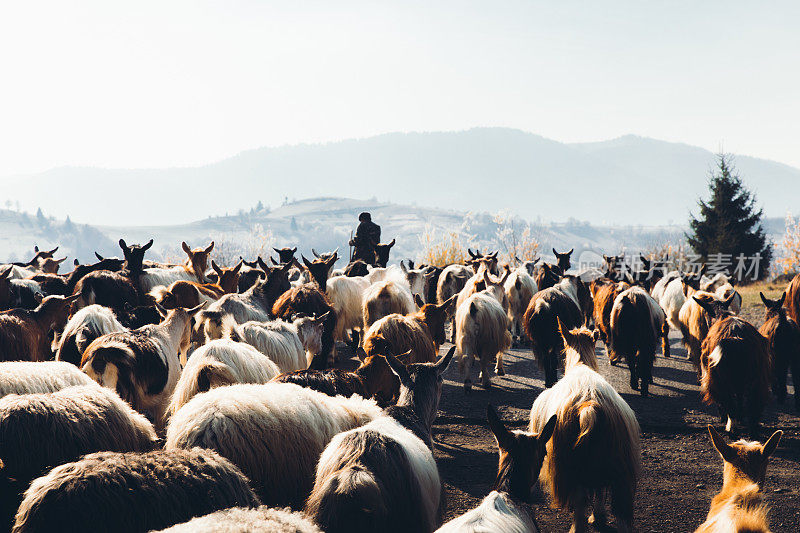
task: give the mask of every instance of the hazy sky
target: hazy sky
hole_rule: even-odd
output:
[[[132,168],[205,164],[256,146],[326,141],[394,131],[450,130],[492,125],[516,127],[562,141],[602,140],[630,133],[696,145],[773,159],[800,167],[800,2],[669,1],[631,2],[376,1],[268,2],[247,1],[15,2],[1,0],[0,21],[0,175],[32,172],[66,164]]]

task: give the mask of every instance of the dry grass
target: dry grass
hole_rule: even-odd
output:
[[[419,256],[419,263],[442,267],[455,263],[463,263],[470,258],[467,252],[468,245],[463,242],[462,238],[458,233],[454,232],[447,233],[440,237],[437,236],[433,230],[427,230],[424,234],[420,236],[420,241],[423,247],[423,251]]]
[[[780,297],[782,293],[786,290],[788,283],[780,283],[768,281],[762,281],[754,283],[735,287],[742,297],[742,305],[743,309],[750,309],[763,310],[763,305],[758,292],[763,292],[765,296],[771,299],[776,299]]]

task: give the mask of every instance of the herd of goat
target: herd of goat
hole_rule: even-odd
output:
[[[379,267],[356,261],[336,270],[337,251],[295,259],[296,248],[275,249],[279,257],[224,266],[209,261],[214,245],[193,249],[183,243],[187,261],[177,266],[144,260],[151,243],[131,246],[121,239],[122,258],[103,258],[59,276],[55,250],[38,250],[31,261],[0,266],[0,491],[4,525],[16,533],[54,531],[122,531],[419,532],[538,531],[528,505],[539,479],[554,505],[573,512],[572,532],[605,524],[607,497],[619,531],[633,530],[634,496],[641,467],[640,428],[633,410],[599,373],[594,344],[602,339],[611,364],[627,363],[631,387],[647,397],[657,349],[669,357],[669,329],[681,331],[705,401],[718,407],[729,434],[744,423],[753,441],[728,442],[710,426],[711,442],[724,460],[724,483],[699,531],[769,531],[761,492],[768,458],[779,444],[780,430],[760,445],[760,416],[772,393],[785,402],[788,368],[796,381],[800,375],[800,275],[777,302],[762,296],[767,318],[760,330],[738,316],[742,298],[726,276],[655,270],[644,257],[637,272],[622,272],[620,257],[606,257],[606,267],[569,275],[571,252],[556,253],[556,264],[519,261],[500,266],[497,255],[471,251],[466,264],[387,266],[392,243],[378,247]],[[459,361],[465,394],[472,392],[472,364],[478,360],[480,386],[489,390],[493,373],[504,375],[503,354],[515,342],[528,343],[543,372],[547,389],[533,402],[528,430],[509,430],[490,405],[487,419],[500,451],[495,487],[478,507],[442,525],[444,490],[433,454],[433,428],[443,387],[442,374],[454,356]],[[343,345],[352,346],[361,363],[354,372],[335,368]],[[453,347],[439,359],[448,331]]]

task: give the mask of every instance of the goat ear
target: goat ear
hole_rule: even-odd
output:
[[[397,240],[393,238],[391,242],[388,245],[389,248],[393,247],[395,245],[396,241]]]
[[[312,253],[316,258],[320,258],[320,255],[316,252],[314,248],[312,248]]]
[[[401,268],[403,271],[403,272],[407,273],[408,271],[407,267],[405,265],[403,260],[401,260],[400,263]]]
[[[454,355],[456,348],[454,345],[448,351],[446,355],[441,358],[440,360],[435,363],[437,370],[440,374],[444,372],[447,368],[451,361]]]
[[[301,257],[306,267],[310,269],[310,268],[312,264],[309,260],[302,255],[301,256]]]
[[[35,253],[38,253],[40,251],[38,245],[35,245],[34,248]]]
[[[78,259],[76,257],[73,262],[73,265],[76,267],[80,265],[80,263]]]
[[[556,250],[555,248],[552,248],[552,251],[554,255],[558,258],[560,255]],[[605,255],[604,256],[605,258]]]
[[[288,272],[293,265],[292,261],[288,263],[286,263],[281,269],[282,272],[284,273],[288,273]]]
[[[209,253],[213,250],[215,243],[214,241],[211,241],[210,245],[205,249],[205,253]]]
[[[552,415],[545,425],[540,433],[536,437],[540,455],[538,457],[544,457],[546,450],[546,445],[552,436],[557,422],[557,415]]]
[[[730,463],[735,461],[736,457],[736,454],[726,442],[716,429],[709,425],[708,428],[711,438],[712,444],[724,460]]]
[[[722,304],[725,309],[729,309],[730,306],[736,296],[736,292],[733,292],[727,299],[722,302]]]
[[[233,273],[236,274],[238,274],[244,262],[243,259],[240,259],[240,260],[235,266],[233,269]]]
[[[322,315],[314,319],[315,323],[323,323],[326,321],[333,311],[330,310],[328,311]]]
[[[563,339],[568,344],[572,337],[572,335],[567,327],[562,322],[560,317],[556,317],[557,319],[558,330]]]
[[[513,441],[513,436],[509,430],[505,426],[501,419],[500,419],[494,406],[488,403],[487,408],[487,418],[490,429],[494,436],[499,447],[503,450],[508,450],[512,447]]]
[[[260,269],[261,268],[265,273],[269,273],[271,269],[268,266],[263,260],[260,255],[259,257],[258,255],[256,262]]]
[[[706,274],[707,270],[707,264],[703,264],[699,272],[698,277],[699,278]]]
[[[193,315],[203,309],[208,303],[209,302],[205,301],[194,307],[190,308],[186,308],[186,311],[189,316]]]
[[[75,295],[66,296],[63,300],[67,303],[71,303],[77,300],[81,295],[79,294],[73,294]]]
[[[414,300],[416,305],[420,308],[422,308],[425,304],[421,297],[418,293],[414,293]]]
[[[564,255],[570,256],[574,252],[574,248],[572,248]]]
[[[96,257],[99,261],[103,261],[105,259],[100,254],[95,251],[94,253]]]
[[[774,302],[771,301],[764,296],[763,292],[759,291],[759,295],[764,305],[767,309],[771,309],[773,305]]]
[[[413,386],[410,376],[406,367],[399,359],[390,353],[382,354],[389,366],[391,370],[400,380],[401,384],[402,384],[409,388]],[[410,351],[403,354],[404,355],[410,355]]]
[[[784,291],[782,295],[778,301],[776,305],[778,306],[776,307],[782,307],[785,301],[786,297],[786,291]]]
[[[150,239],[147,244],[145,244],[142,248],[143,251],[146,251],[151,248],[154,242],[154,240],[152,239]]]
[[[769,457],[773,454],[777,447],[782,436],[783,432],[779,430],[773,433],[765,443],[762,450],[762,455],[765,459]]]
[[[269,259],[272,264],[277,266],[281,265],[275,259],[270,256]]]
[[[695,302],[699,305],[712,317],[716,316],[715,310],[711,302],[706,301],[706,300],[693,295],[692,297]]]
[[[449,312],[450,308],[455,304],[457,300],[458,294],[456,294],[452,296],[447,300],[440,305],[439,304],[439,309],[445,312]]]
[[[291,249],[292,254],[296,253],[296,252],[298,248],[296,247],[295,247]]]
[[[363,348],[361,346],[357,347],[356,352],[355,352],[358,359],[362,362],[366,359],[367,355]]]
[[[166,318],[168,314],[168,310],[163,307],[160,303],[156,302],[155,301],[154,305],[160,315],[164,318]]]
[[[187,255],[192,256],[192,252],[190,248],[185,241],[182,241],[181,245],[183,250]]]
[[[65,257],[59,260],[55,260],[54,259],[55,263],[59,264],[63,262],[67,259],[66,255]]]
[[[120,247],[123,251],[128,251],[128,247],[124,239],[120,238],[118,242],[118,243]]]

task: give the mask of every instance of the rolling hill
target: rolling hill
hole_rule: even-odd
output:
[[[466,211],[496,211],[505,208],[526,219],[550,221],[587,220],[596,224],[684,224],[698,197],[706,191],[707,172],[714,162],[714,154],[693,146],[633,136],[595,143],[565,144],[519,130],[500,128],[478,128],[461,132],[395,133],[325,144],[253,149],[213,164],[195,168],[141,169],[57,168],[40,174],[2,179],[6,196],[33,211],[40,206],[47,214],[91,224],[138,225],[182,224],[209,215],[231,214],[260,200],[271,207],[281,205],[285,200],[325,196],[356,198],[428,207],[444,207]],[[757,195],[768,216],[782,217],[800,195],[800,170],[776,162],[739,155],[734,160],[745,182]]]

